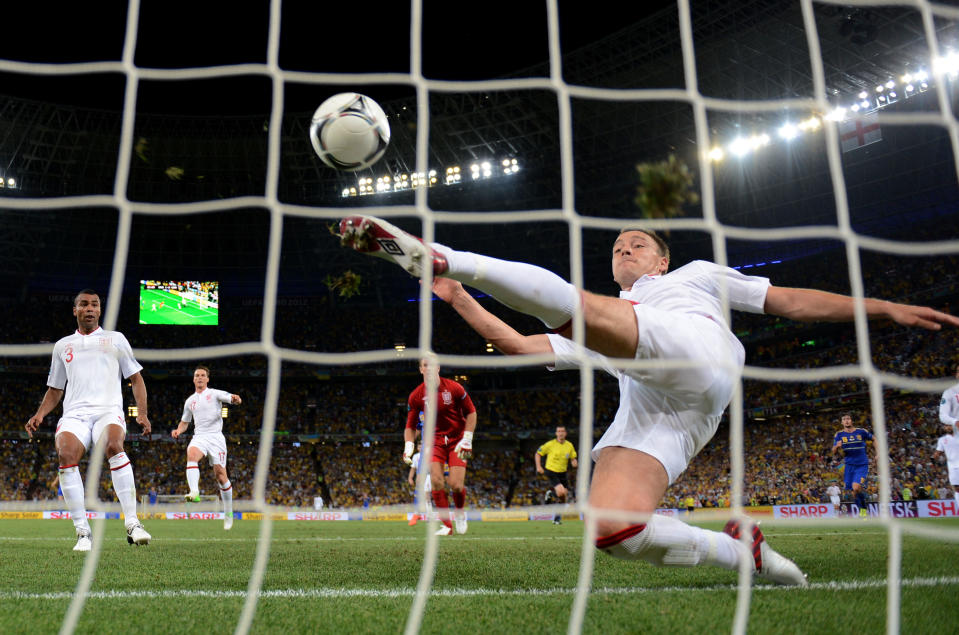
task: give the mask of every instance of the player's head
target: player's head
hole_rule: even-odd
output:
[[[567,430],[565,426],[556,426],[555,433],[557,441],[561,443],[564,442],[567,436]]]
[[[427,373],[431,370],[435,374],[433,375],[438,375],[440,370],[440,366],[438,362],[434,363],[430,369],[429,361],[425,358],[421,358],[419,361],[419,370],[425,379],[427,377]]]
[[[612,254],[612,270],[614,280],[625,290],[630,288],[634,282],[644,275],[663,274],[667,272],[670,258],[669,249],[664,240],[653,231],[640,228],[623,228],[614,243]]]
[[[851,413],[844,413],[841,418],[841,422],[844,429],[849,430],[853,429],[854,425],[853,422],[853,418]]]
[[[210,372],[209,368],[203,365],[197,365],[194,372],[193,378],[193,382],[197,390],[204,390],[208,385],[210,377]]]
[[[73,302],[73,315],[77,318],[78,329],[82,332],[89,333],[96,329],[99,325],[99,319],[101,315],[101,303],[100,298],[96,291],[86,288],[77,293]]]

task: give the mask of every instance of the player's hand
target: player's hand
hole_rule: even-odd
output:
[[[148,435],[152,432],[152,427],[148,417],[146,414],[138,414],[137,419],[138,424],[142,426],[142,434]]]
[[[234,405],[239,405],[243,402],[239,395],[235,394],[231,394],[231,404]]]
[[[409,466],[412,465],[412,457],[414,450],[414,443],[408,440],[405,444],[403,454],[403,460],[405,464]]]
[[[35,415],[30,418],[25,426],[25,430],[28,432],[28,436],[32,439],[33,432],[37,430],[42,423],[43,418],[38,416],[39,415]]]
[[[928,307],[908,305],[895,303],[889,303],[886,313],[888,317],[899,324],[906,326],[914,326],[932,330],[940,330],[943,324],[959,327],[959,317],[938,311]]]
[[[171,430],[171,434],[170,432],[172,438],[177,439],[180,435],[180,431],[178,427],[177,429],[175,429]]]
[[[544,474],[545,472],[544,468],[541,466],[537,466],[536,469],[537,473],[540,474]]]
[[[458,442],[454,448],[454,451],[460,459],[464,460],[472,458],[472,440],[473,432],[467,431],[463,433],[463,438]]]

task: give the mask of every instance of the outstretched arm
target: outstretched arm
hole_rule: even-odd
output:
[[[446,278],[434,278],[432,290],[439,297],[448,303],[477,333],[506,355],[549,353],[553,351],[546,335],[524,336],[481,306],[463,287],[459,282]]]
[[[810,289],[770,286],[767,293],[764,309],[765,313],[805,322],[826,321],[831,322],[852,321],[854,317],[854,299],[848,296]],[[867,318],[888,318],[901,325],[925,328],[931,330],[939,330],[943,324],[959,327],[959,318],[927,307],[915,306],[868,298],[864,302]]]

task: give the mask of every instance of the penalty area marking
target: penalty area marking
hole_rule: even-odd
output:
[[[319,588],[315,589],[298,589],[268,590],[259,592],[258,597],[262,599],[295,599],[299,598],[314,599],[365,598],[383,599],[413,597],[417,591],[411,588],[393,589],[361,589]],[[248,592],[241,590],[228,591],[220,590],[141,590],[137,591],[100,591],[87,593],[87,599],[94,600],[161,598],[165,599],[188,598],[211,598],[216,599],[245,598]],[[430,589],[430,595],[434,597],[489,597],[573,595],[576,588],[514,589],[472,589],[455,588],[451,589]],[[752,592],[778,591],[796,592],[819,591],[852,591],[886,588],[887,580],[867,580],[863,581],[836,581],[812,583],[806,588],[768,585],[757,585],[752,588]],[[738,591],[738,585],[714,585],[706,587],[681,586],[659,587],[602,587],[590,590],[590,595],[625,595],[670,592],[709,591]],[[32,593],[0,591],[0,600],[61,600],[73,598],[73,592]],[[900,586],[910,588],[921,588],[959,585],[959,576],[903,579]]]

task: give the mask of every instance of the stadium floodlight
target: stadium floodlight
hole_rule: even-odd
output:
[[[777,133],[780,138],[786,141],[792,140],[799,136],[800,132],[796,125],[787,122],[778,129]]]
[[[748,140],[742,137],[738,137],[729,144],[728,149],[734,156],[742,157],[750,152],[751,148]]]
[[[349,197],[350,195],[350,188],[344,188],[341,193],[341,196],[344,197]]]
[[[844,120],[846,115],[846,108],[842,107],[836,107],[829,113],[825,117],[826,120],[840,122]]]
[[[136,419],[138,415],[138,407],[135,405],[128,405],[127,410],[127,416],[131,418]]]
[[[223,419],[227,419],[229,415],[229,409],[225,406],[224,405],[221,409],[221,418]]]
[[[808,118],[799,122],[798,127],[800,130],[808,132],[816,130],[821,127],[821,122],[819,118],[815,116],[812,116]]]
[[[876,92],[878,93],[882,93],[885,89],[883,85],[878,85],[875,89]]]
[[[870,106],[870,102],[863,100],[860,104],[862,108],[867,108]]]
[[[895,86],[895,82],[891,79],[886,82],[885,87],[888,89],[893,89]]]
[[[495,350],[491,342],[486,342],[485,351],[488,353],[493,353],[496,351]]]
[[[914,79],[918,81],[923,82],[928,79],[928,75],[927,71],[924,70],[920,70],[914,75]]]
[[[859,104],[855,104],[850,107],[850,108],[853,112],[857,112],[861,109],[860,108]]]
[[[12,188],[16,187],[16,179],[13,177],[8,177],[7,180],[7,187]]]
[[[934,66],[937,71],[943,74],[948,74],[955,75],[959,70],[959,54],[954,51],[950,51],[947,55],[941,57],[934,62]]]
[[[707,155],[710,160],[714,162],[718,162],[723,160],[725,156],[725,153],[720,146],[714,146],[708,153]]]
[[[911,84],[907,84],[905,88],[906,92],[909,93],[913,92],[915,90],[914,86],[910,83]]]
[[[866,91],[861,91],[858,95],[859,98],[862,99],[866,98],[868,94],[867,93]]]

